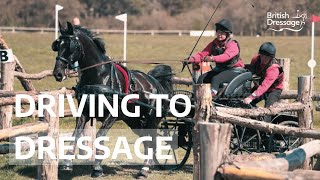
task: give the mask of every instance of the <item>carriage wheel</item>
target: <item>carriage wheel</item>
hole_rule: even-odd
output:
[[[269,153],[274,152],[278,152],[282,153],[293,149],[298,147],[302,144],[303,138],[287,135],[277,134],[271,133],[273,134],[270,134],[268,146],[268,151]],[[299,127],[299,126],[298,122],[292,121],[284,121],[278,124],[281,125],[293,127]]]
[[[239,154],[247,153],[251,154],[251,152],[260,152],[261,144],[261,139],[260,132],[257,130],[252,129],[244,127],[238,126],[239,125],[234,125],[233,131],[233,135],[231,139],[230,149],[232,154]]]
[[[162,151],[163,156],[164,155],[172,155],[173,159],[170,160],[154,159],[156,165],[160,167],[161,169],[166,170],[178,170],[182,168],[188,159],[192,148],[192,123],[179,120],[172,121],[168,121],[166,120],[161,124],[161,128],[160,130],[161,136],[171,136],[173,140],[172,142],[168,142],[166,143],[171,145],[171,149],[166,151]]]

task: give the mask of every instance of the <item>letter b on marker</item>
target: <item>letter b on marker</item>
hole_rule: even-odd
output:
[[[0,53],[0,58],[1,62],[5,62],[9,60],[8,52],[6,51],[1,50]]]

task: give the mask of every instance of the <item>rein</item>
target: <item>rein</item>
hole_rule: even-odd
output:
[[[106,64],[113,63],[125,63],[122,61],[117,61],[112,60],[104,62],[103,62],[96,64],[80,69],[77,71],[67,72],[66,75],[76,74],[76,73],[84,71],[92,68]],[[157,61],[159,62],[145,61],[141,61],[137,62],[139,61],[125,62],[126,63],[131,63],[138,64],[136,63],[143,64],[164,64],[161,62],[185,62],[187,61],[173,60],[161,60],[160,63],[158,59]]]
[[[66,75],[74,74],[79,72],[87,70],[101,65],[112,63],[113,63],[115,62],[111,60],[111,61],[102,62],[97,64],[92,65],[78,70],[79,71],[75,71],[66,73]]]

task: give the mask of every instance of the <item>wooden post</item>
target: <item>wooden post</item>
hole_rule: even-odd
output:
[[[54,146],[53,151],[52,151],[55,157],[58,157],[58,152],[59,148],[58,143],[59,131],[59,127],[58,106],[58,94],[53,94],[56,103],[55,103],[52,109],[53,111],[56,115],[56,117],[50,116],[48,112],[46,111],[44,112],[44,116],[41,120],[48,123],[49,127],[47,133],[40,133],[39,136],[47,136],[54,139]],[[43,159],[39,159],[38,172],[38,179],[45,180],[57,180],[58,178],[58,158],[54,159],[51,159],[48,154],[45,151],[44,154]],[[44,104],[48,104],[48,99],[44,99]],[[44,142],[44,146],[45,146],[49,145],[47,143],[49,142]]]
[[[11,91],[13,91],[14,77],[13,73],[15,66],[15,62],[9,62],[7,63],[2,63],[1,66],[1,78],[0,82],[1,84],[2,90]],[[12,127],[12,119],[13,107],[12,105],[9,105],[5,106],[1,106],[0,109],[0,129],[5,129],[11,127]]]
[[[312,95],[312,77],[310,76],[302,76],[298,77],[298,100],[302,103],[306,105],[305,109],[302,111],[298,111],[299,125],[301,127],[305,128],[309,128],[311,129],[313,125],[312,126],[313,120],[313,114]],[[303,168],[306,169],[310,169],[310,159],[307,159],[304,164]],[[303,143],[307,143],[312,140],[308,138],[304,138]]]
[[[284,84],[283,91],[288,91],[290,88],[290,83],[289,85],[290,79],[290,65],[291,61],[290,58],[280,58],[282,59],[278,59],[280,60],[280,64],[283,68],[284,74]]]
[[[290,62],[291,62],[290,58],[281,58],[280,60],[279,58],[280,64],[283,68],[284,77],[283,86],[283,91],[286,92],[290,89],[290,83],[289,85],[290,79]],[[287,103],[289,102],[286,98],[286,100],[281,99],[283,100],[281,100],[279,101],[283,103]]]
[[[192,138],[193,136],[193,153],[194,157],[193,166],[193,179],[196,180],[200,180],[200,136],[198,127],[198,123],[203,121],[208,122],[210,117],[212,113],[213,106],[212,105],[212,99],[210,89],[210,84],[200,84],[194,86],[196,94],[196,105],[195,112],[196,112],[194,117],[195,125],[194,123]]]
[[[27,92],[28,91],[35,91],[35,89],[31,81],[23,78],[22,77],[18,77],[19,80],[21,84]],[[16,71],[24,73],[26,73],[25,69],[22,66],[22,65],[16,56],[14,56],[14,59],[16,63],[15,70]],[[2,36],[0,34],[0,49],[9,49],[9,46],[8,45]]]
[[[200,149],[201,153],[200,160],[200,168],[201,166],[200,173],[201,180],[215,179],[216,172],[218,168],[225,160],[225,159],[229,154],[229,150],[231,135],[231,124],[210,123],[206,122],[199,122],[200,140]]]

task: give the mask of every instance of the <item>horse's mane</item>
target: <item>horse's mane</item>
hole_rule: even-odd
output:
[[[99,38],[100,37],[97,37],[96,33],[94,33],[90,30],[80,26],[74,26],[75,30],[77,30],[81,32],[92,39],[97,46],[100,51],[104,54],[106,53],[105,43],[104,43],[103,39]]]

